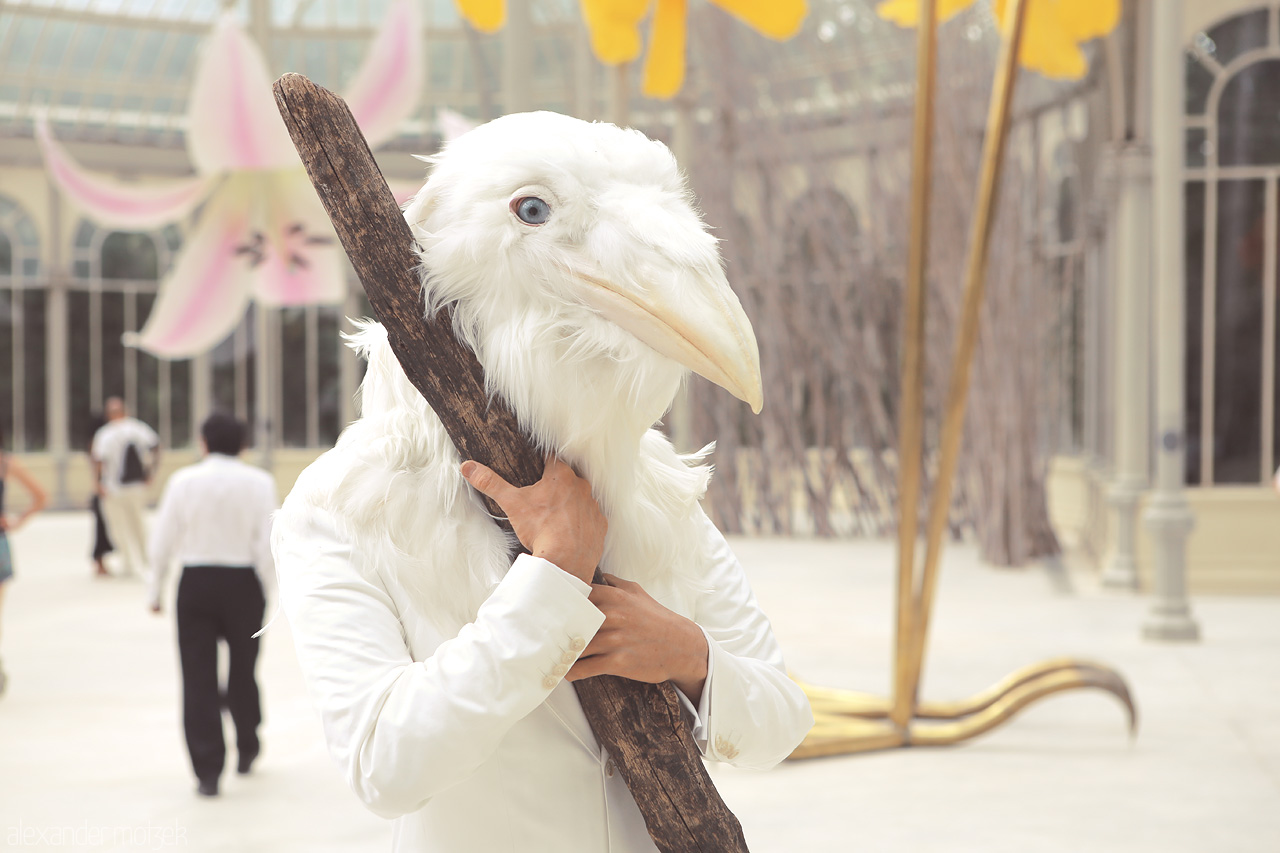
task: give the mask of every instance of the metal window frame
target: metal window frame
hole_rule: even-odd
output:
[[[1280,181],[1280,162],[1266,166],[1220,166],[1219,161],[1219,109],[1222,92],[1234,76],[1257,62],[1280,59],[1280,3],[1272,2],[1243,10],[1220,20],[1218,24],[1265,9],[1268,13],[1267,45],[1243,52],[1224,66],[1191,44],[1186,49],[1214,76],[1202,115],[1184,115],[1184,133],[1191,128],[1204,128],[1208,146],[1204,166],[1184,169],[1184,185],[1201,180],[1205,185],[1202,308],[1200,455],[1200,485],[1214,487],[1214,454],[1216,391],[1215,380],[1217,333],[1216,323],[1218,236],[1218,199],[1220,182],[1230,180],[1262,180],[1264,184],[1264,230],[1262,366],[1261,375],[1261,443],[1259,483],[1270,482],[1274,465],[1275,394],[1277,231],[1278,218],[1277,186]]]
[[[139,328],[137,300],[140,294],[152,294],[158,297],[160,284],[171,264],[172,255],[162,229],[138,232],[105,229],[88,220],[84,220],[93,231],[86,246],[71,245],[72,273],[67,286],[68,293],[87,293],[89,297],[89,405],[100,411],[106,401],[103,374],[104,348],[102,297],[108,293],[122,295],[124,328],[135,331]],[[107,238],[116,233],[144,233],[152,240],[157,255],[157,279],[105,279],[102,274],[102,251]],[[172,448],[172,404],[174,399],[168,360],[160,359],[156,377],[159,406],[159,422],[154,426],[164,446]],[[139,354],[136,349],[126,347],[123,356],[123,397],[131,411],[137,411],[140,388],[138,373]],[[88,276],[75,275],[76,262],[85,262],[88,268]],[[196,388],[192,381],[188,391],[192,398],[189,402],[194,413]],[[69,316],[65,312],[58,322],[68,325]],[[190,438],[194,442],[199,430],[193,429]],[[72,234],[80,228],[78,223]]]

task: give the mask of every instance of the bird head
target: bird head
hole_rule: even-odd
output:
[[[567,435],[611,428],[619,415],[646,429],[668,409],[688,371],[694,371],[760,410],[762,395],[758,350],[750,322],[725,277],[716,241],[702,222],[670,150],[636,131],[545,112],[503,116],[458,138],[432,159],[429,180],[404,210],[419,245],[428,309],[452,305],[456,331],[477,353],[492,389],[502,394],[539,437],[563,445]]]

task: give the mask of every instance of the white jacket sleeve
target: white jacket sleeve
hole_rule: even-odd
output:
[[[353,563],[352,549],[328,517],[312,508],[301,523],[296,513],[277,519],[273,540],[282,603],[289,619],[308,691],[320,711],[329,748],[358,796],[378,815],[394,817],[421,809],[432,796],[466,779],[494,752],[509,729],[543,702],[561,679],[558,668],[567,649],[578,653],[597,632],[605,617],[586,597],[587,586],[546,561],[524,555],[517,560],[480,609],[476,618],[425,660],[412,660],[394,604],[383,587],[365,578]]]
[[[743,768],[764,769],[774,766],[792,752],[814,724],[810,704],[800,687],[787,676],[781,652],[765,615],[758,606],[741,565],[720,532],[704,514],[709,563],[707,569],[708,592],[700,597],[694,620],[704,629],[710,647],[708,676],[699,705],[694,734],[705,756]]]

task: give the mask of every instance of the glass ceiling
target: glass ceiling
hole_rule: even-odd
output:
[[[391,0],[76,0],[3,0],[0,4],[0,136],[31,137],[33,114],[47,109],[58,139],[180,148],[196,49],[223,7],[234,9],[267,53],[272,74],[296,71],[340,92],[360,62]],[[850,106],[891,102],[902,105],[913,93],[913,36],[874,16],[875,0],[813,0],[802,32],[786,44],[769,41],[701,2],[692,5],[690,67],[698,67],[700,44],[734,44],[753,55],[758,102],[746,108],[763,119],[782,111],[793,114],[845,114]],[[501,114],[502,34],[485,37],[461,22],[453,0],[421,0],[428,78],[421,107],[392,146],[423,151],[433,133],[431,120],[440,106],[483,120]],[[602,116],[608,83],[599,66],[589,59],[577,0],[533,0],[533,97],[537,107],[581,113],[584,104]],[[941,47],[966,45],[994,53],[994,28],[988,8],[981,6],[942,30]],[[669,103],[637,101],[631,119],[641,126],[669,109]],[[1040,88],[1038,82],[1020,87],[1025,91]]]
[[[47,108],[59,139],[104,140],[167,146],[180,144],[196,49],[224,6],[215,0],[8,0],[0,6],[0,135],[30,136],[33,112]],[[389,5],[389,0],[237,0],[229,3],[250,31],[265,29],[256,40],[266,47],[271,72],[297,71],[338,91],[352,77]],[[439,105],[477,116],[495,114],[493,100],[500,74],[501,37],[478,34],[460,20],[453,0],[422,0],[429,81],[419,116],[432,116]],[[535,44],[538,60],[534,86],[541,102],[562,104],[578,25],[575,0],[535,0]],[[426,120],[406,125],[405,134],[416,137],[428,131]]]

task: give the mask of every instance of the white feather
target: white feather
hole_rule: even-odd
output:
[[[601,567],[638,583],[671,606],[701,592],[698,568],[703,547],[696,508],[712,472],[702,453],[681,457],[653,424],[669,407],[688,372],[582,304],[565,278],[566,266],[583,257],[638,290],[655,261],[718,269],[719,257],[666,148],[636,132],[542,112],[502,118],[462,135],[435,158],[431,178],[404,211],[421,247],[424,291],[430,311],[452,306],[456,333],[474,349],[485,370],[489,391],[507,400],[538,447],[558,453],[588,480],[610,523]],[[406,378],[378,323],[364,323],[350,341],[369,360],[360,395],[362,417],[343,432],[335,448],[303,474],[281,513],[286,517],[320,507],[337,517],[365,561],[360,570],[402,589],[425,616],[453,629],[468,621],[509,566],[513,541],[497,527],[459,473],[460,460],[437,417]],[[555,220],[533,229],[515,220],[507,203],[524,189],[550,199]]]

